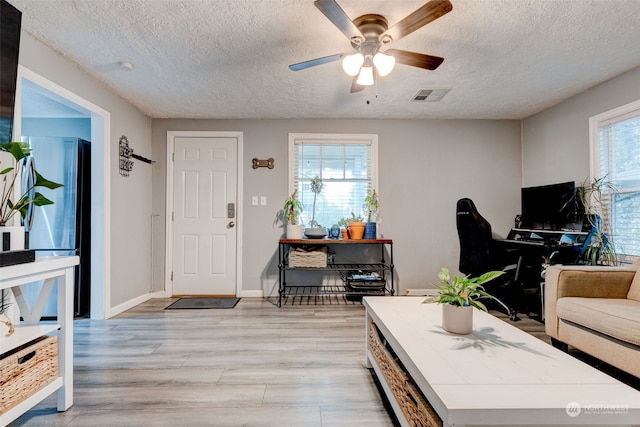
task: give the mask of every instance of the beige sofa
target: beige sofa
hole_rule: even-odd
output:
[[[609,364],[640,378],[640,272],[636,273],[640,265],[625,267],[571,266],[552,266],[547,269],[545,282],[545,329],[555,346],[566,349],[568,344]]]

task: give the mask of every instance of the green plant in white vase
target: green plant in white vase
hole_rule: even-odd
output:
[[[495,279],[505,273],[502,271],[490,271],[474,278],[466,276],[460,276],[454,275],[452,279],[448,268],[442,268],[438,275],[441,285],[434,285],[438,290],[437,295],[431,296],[424,300],[424,303],[431,303],[435,302],[443,305],[442,318],[442,326],[446,331],[458,334],[468,334],[472,331],[473,307],[488,312],[486,305],[478,300],[486,298],[489,299],[495,298],[487,293],[482,285]]]
[[[436,302],[442,304],[446,304],[463,307],[464,306],[471,306],[487,312],[487,308],[479,299],[492,299],[494,297],[485,291],[482,285],[504,274],[504,271],[490,271],[475,278],[471,278],[467,276],[461,276],[454,275],[452,279],[448,268],[442,268],[438,275],[441,285],[434,285],[438,290],[438,294],[434,297],[427,298],[424,302]]]
[[[288,222],[286,226],[286,236],[290,239],[302,239],[302,225],[298,223],[298,221],[303,210],[303,205],[297,198],[297,188],[285,201],[283,208],[284,215]]]

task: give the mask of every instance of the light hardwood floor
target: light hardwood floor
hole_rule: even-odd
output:
[[[79,320],[74,321],[75,403],[67,412],[57,414],[55,398],[49,398],[14,422],[11,426],[361,426],[369,427],[398,425],[386,409],[373,376],[364,366],[364,309],[361,304],[334,297],[298,297],[287,300],[283,308],[277,308],[272,300],[243,298],[234,309],[164,310],[174,299],[154,299],[107,321]],[[521,314],[521,321],[511,323],[548,343],[542,323]],[[495,315],[509,321],[503,314],[491,311]]]
[[[279,309],[269,300],[243,298],[234,309],[163,310],[173,299],[154,299],[107,321],[79,320],[74,321],[75,340],[74,347],[75,384],[74,405],[65,413],[57,413],[55,398],[49,398],[14,422],[12,426],[350,426],[393,426],[394,422],[387,412],[370,371],[364,368],[364,309],[361,304],[325,299],[316,305],[307,305],[307,301],[291,301]]]

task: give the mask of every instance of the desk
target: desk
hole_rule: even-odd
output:
[[[342,279],[345,286],[327,288],[317,287],[317,293],[334,294],[344,294],[348,296],[376,295],[383,295],[387,294],[394,295],[395,291],[394,280],[393,243],[392,239],[367,239],[363,240],[347,239],[279,239],[279,290],[278,307],[281,307],[282,299],[291,294],[298,287],[287,284],[287,272],[295,270],[300,271],[326,271],[338,273]],[[289,252],[292,248],[301,247],[313,250],[325,247],[332,249],[340,247],[350,247],[363,252],[364,248],[375,246],[380,248],[380,256],[379,261],[361,260],[353,261],[338,260],[331,255],[325,267],[293,267],[289,265]],[[348,275],[352,271],[375,272],[379,275],[378,280],[355,283],[357,280],[352,281]],[[388,248],[388,259],[384,254]]]
[[[15,325],[15,331],[10,337],[2,337],[0,344],[0,354],[16,348],[41,336],[57,332],[58,336],[58,361],[59,377],[55,380],[0,416],[0,425],[6,425],[37,404],[52,393],[57,391],[57,410],[64,411],[73,405],[73,306],[74,270],[79,261],[79,256],[56,257],[37,258],[34,262],[3,267],[0,268],[0,289],[11,289],[24,321]],[[57,323],[48,323],[40,322],[42,311],[56,281],[58,285],[58,316]],[[24,297],[23,285],[40,280],[45,280],[33,309]]]
[[[474,310],[474,329],[470,335],[456,335],[445,332],[441,326],[442,307],[437,304],[421,304],[425,297],[366,297],[362,299],[366,310],[366,338],[369,342],[365,350],[367,367],[374,369],[402,426],[411,425],[407,420],[400,401],[411,404],[411,399],[396,399],[397,388],[390,386],[372,351],[370,333],[378,330],[382,339],[400,361],[401,370],[406,374],[408,384],[418,389],[445,426],[507,426],[526,425],[533,426],[568,425],[633,426],[640,420],[640,392],[517,328],[483,311]]]
[[[543,260],[547,265],[552,262],[568,264],[575,264],[589,242],[591,232],[585,231],[559,230],[529,229],[512,228],[507,238],[503,240],[496,240],[505,247],[523,251],[523,255],[541,256],[540,263],[541,265]]]

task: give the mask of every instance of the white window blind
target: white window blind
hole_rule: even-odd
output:
[[[636,256],[640,256],[640,110],[633,110],[599,122],[598,127],[598,176],[613,184],[614,190],[607,189],[603,196],[605,207],[603,218],[605,225],[611,232],[616,250],[619,254]]]
[[[377,182],[377,135],[320,135],[290,134],[290,190],[298,189],[298,198],[304,206],[302,221],[308,227],[313,220],[322,227],[330,227],[342,218],[349,217],[353,214],[364,216],[362,211],[364,200],[370,190],[374,188]],[[311,183],[316,177],[320,178],[322,185],[321,193],[313,193]]]

